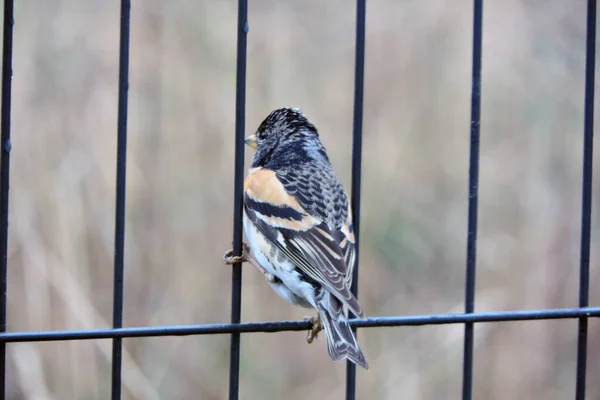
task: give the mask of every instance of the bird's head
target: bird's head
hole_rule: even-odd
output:
[[[324,156],[326,158],[325,152],[319,138],[318,132],[314,125],[309,122],[299,109],[295,108],[281,108],[273,111],[268,115],[260,125],[254,135],[249,136],[245,139],[245,143],[252,148],[256,150],[253,160],[253,166],[260,166],[265,164],[272,159],[273,155],[280,157],[289,156],[294,158],[305,157],[315,158]]]

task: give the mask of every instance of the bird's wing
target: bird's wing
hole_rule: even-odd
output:
[[[338,242],[344,258],[347,268],[346,281],[349,287],[351,287],[353,278],[353,274],[356,263],[356,247],[354,234],[352,220],[352,216],[349,209],[348,212],[348,219],[339,231],[344,230],[343,234],[343,238]]]
[[[351,275],[352,270],[347,265],[353,266],[355,256],[354,241],[350,219],[338,228],[330,228],[322,219],[310,214],[299,202],[295,196],[288,193],[274,171],[259,168],[252,170],[245,182],[244,193],[244,209],[249,219],[266,238],[289,258],[300,271],[323,286],[332,294],[348,306],[354,314],[362,317],[364,314],[356,299],[350,291]]]

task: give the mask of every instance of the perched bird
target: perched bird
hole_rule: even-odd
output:
[[[351,212],[346,194],[331,165],[317,130],[299,110],[294,108],[281,108],[271,112],[261,124],[255,134],[246,138],[245,143],[256,150],[244,186],[244,228],[253,256],[249,253],[246,245],[242,256],[234,258],[230,249],[225,258],[228,263],[249,261],[262,272],[271,286],[279,295],[292,304],[316,309],[318,318],[306,318],[314,323],[307,339],[310,344],[321,329],[325,330],[329,355],[334,360],[348,359],[368,370],[368,364],[347,321],[344,306],[362,319],[364,313],[350,289],[356,256]]]

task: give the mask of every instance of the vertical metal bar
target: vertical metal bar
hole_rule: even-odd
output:
[[[126,197],[126,164],[127,142],[128,95],[129,81],[129,57],[130,35],[130,11],[131,5],[130,0],[121,0],[120,39],[119,70],[118,115],[117,140],[116,202],[115,223],[114,285],[113,318],[113,328],[122,328],[123,312],[123,286],[124,264],[125,217]],[[122,342],[122,338],[114,338],[112,350],[112,399],[117,400],[121,399]]]
[[[233,255],[242,255],[242,236],[243,230],[242,221],[244,166],[245,111],[246,91],[247,36],[249,29],[247,14],[248,10],[247,0],[238,0],[238,7],[236,85],[235,157],[233,228]],[[231,333],[230,354],[229,399],[235,400],[239,398],[240,339],[240,333]],[[233,264],[232,272],[231,323],[239,323],[241,319],[241,307],[242,273],[241,264]]]
[[[473,313],[475,300],[476,262],[477,220],[478,198],[479,163],[480,123],[481,77],[482,31],[483,7],[483,0],[474,0],[473,44],[472,53],[472,80],[471,103],[470,146],[468,218],[467,252],[466,269],[465,306],[465,313]],[[463,386],[462,390],[463,400],[470,400],[472,396],[473,344],[474,335],[473,323],[465,323],[463,370]]]
[[[353,273],[352,285],[351,290],[354,295],[358,297],[358,273],[360,222],[361,179],[362,157],[362,136],[363,114],[364,86],[365,42],[366,16],[366,0],[356,0],[356,7],[355,81],[354,90],[354,95],[352,157],[351,207],[353,218],[353,226],[355,238],[356,254],[356,263]],[[346,372],[346,400],[354,400],[356,396],[356,365],[348,360]],[[356,335],[356,328],[352,328]]]
[[[0,188],[1,192],[0,199],[0,253],[2,258],[1,265],[2,271],[0,275],[0,294],[1,298],[0,315],[0,332],[6,332],[7,314],[7,278],[8,256],[8,230],[9,192],[11,136],[11,105],[12,71],[13,35],[14,15],[14,5],[13,0],[4,0],[3,36],[2,75],[1,130],[1,137]],[[6,345],[3,341],[0,345],[0,399],[5,399],[5,394]]]
[[[593,143],[594,102],[595,68],[596,22],[596,0],[588,0],[587,9],[586,67],[584,110],[584,132],[582,202],[582,214],[580,260],[579,307],[587,307],[589,298],[589,270],[592,200]],[[576,384],[576,400],[585,400],[586,384],[587,335],[588,327],[588,321],[585,317],[579,319],[578,334]]]

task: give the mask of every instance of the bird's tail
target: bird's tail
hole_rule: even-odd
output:
[[[355,336],[348,325],[347,319],[343,309],[343,305],[333,294],[325,297],[317,304],[317,311],[319,312],[327,340],[327,345],[329,354],[332,360],[337,361],[345,358],[368,370],[368,365],[364,355],[360,349]]]

